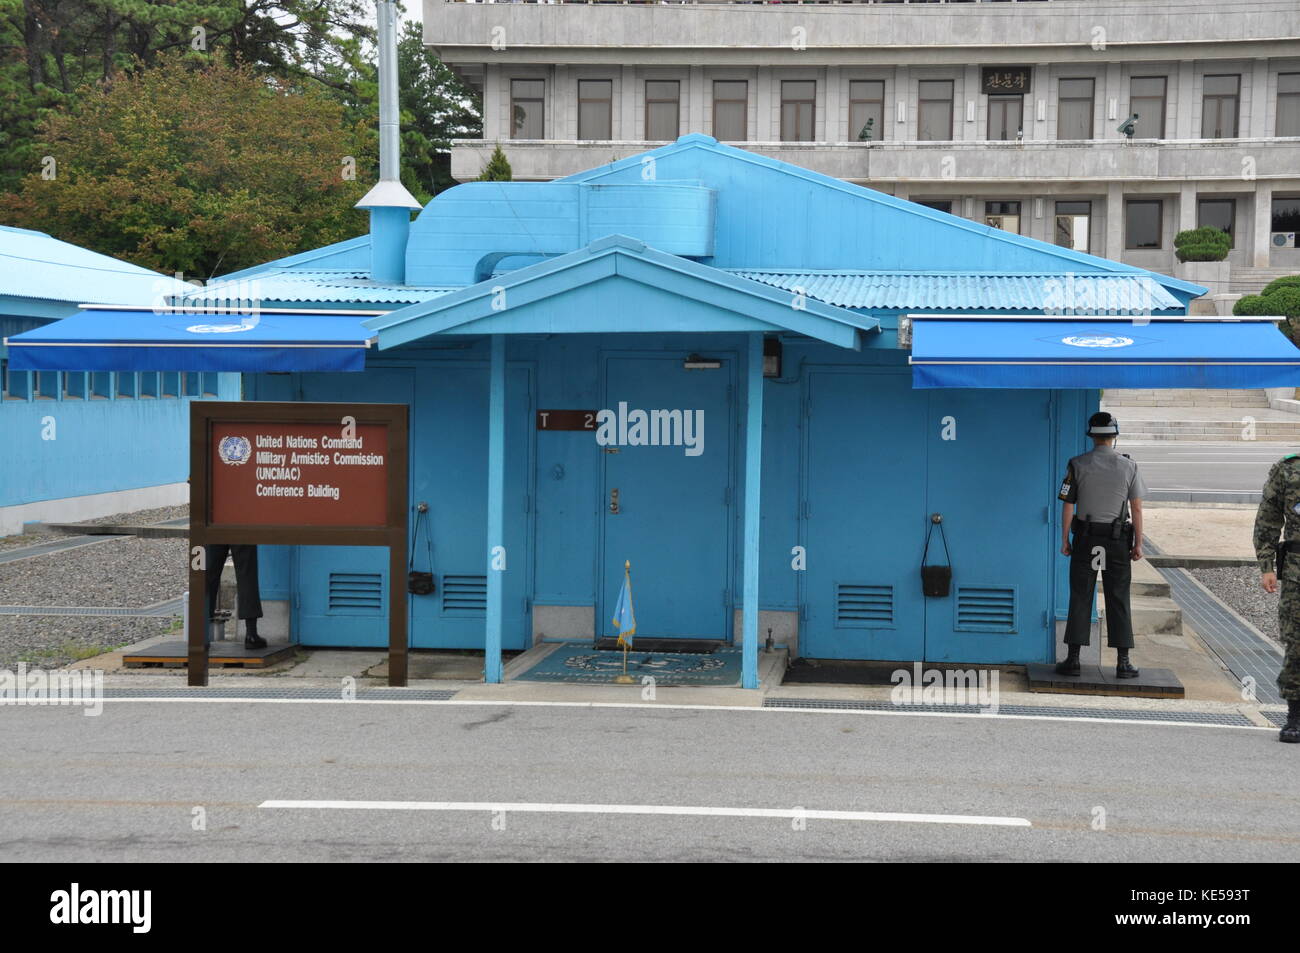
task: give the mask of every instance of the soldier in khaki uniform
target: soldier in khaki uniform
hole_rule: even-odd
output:
[[[1068,655],[1055,669],[1061,675],[1080,676],[1080,648],[1089,643],[1097,573],[1101,572],[1106,611],[1107,644],[1117,650],[1116,677],[1135,678],[1141,673],[1130,662],[1129,653],[1134,644],[1130,606],[1131,562],[1142,558],[1142,499],[1147,489],[1134,461],[1114,449],[1119,423],[1105,411],[1090,416],[1087,433],[1094,441],[1093,451],[1071,458],[1058,498],[1063,502],[1061,554],[1069,556],[1070,603],[1065,633]]]
[[[1278,681],[1280,693],[1288,702],[1288,719],[1279,736],[1282,742],[1300,743],[1300,455],[1290,454],[1271,468],[1263,488],[1261,501],[1254,526],[1253,540],[1265,591],[1273,594],[1281,586],[1279,605],[1279,633],[1286,650]]]

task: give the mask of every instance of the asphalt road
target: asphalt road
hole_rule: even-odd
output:
[[[1250,493],[1256,500],[1271,465],[1286,454],[1300,451],[1300,447],[1282,443],[1245,442],[1237,443],[1198,443],[1170,441],[1157,444],[1122,445],[1118,449],[1138,462],[1153,499],[1160,499],[1160,494],[1185,495],[1190,491],[1193,499],[1228,493]]]
[[[1294,861],[1300,858],[1300,747],[1280,745],[1273,730],[979,717],[759,710],[403,704],[108,701],[100,718],[67,708],[0,708],[0,861],[121,861],[664,860]],[[942,820],[798,818],[797,810],[945,815]],[[379,809],[262,806],[274,800],[381,802]],[[699,809],[767,809],[778,816],[700,814]],[[614,813],[629,806],[653,806],[667,813]],[[387,809],[382,802],[419,802],[416,809]]]

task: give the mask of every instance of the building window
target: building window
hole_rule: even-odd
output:
[[[545,126],[544,121],[544,98],[545,80],[513,79],[511,85],[512,139],[543,139]]]
[[[674,141],[679,135],[680,109],[680,81],[650,81],[645,83],[646,123],[646,138],[651,141]]]
[[[1093,138],[1094,88],[1094,80],[1090,78],[1059,79],[1058,90],[1058,111],[1057,134],[1058,140],[1087,140]]]
[[[918,83],[918,140],[951,140],[953,121],[953,80],[925,80]]]
[[[1126,203],[1126,249],[1145,249],[1160,248],[1162,244],[1162,220],[1163,202],[1159,200],[1131,200]]]
[[[1300,137],[1300,73],[1283,73],[1278,75],[1277,110],[1275,135],[1279,137]]]
[[[60,372],[48,371],[35,371],[31,373],[32,385],[32,396],[36,399],[56,400],[60,393]]]
[[[63,395],[64,399],[87,399],[87,374],[83,372],[64,372],[63,377]]]
[[[985,203],[985,224],[1010,232],[1019,233],[1020,223],[1020,201],[992,201]]]
[[[1198,227],[1212,227],[1220,229],[1228,234],[1231,239],[1234,235],[1235,199],[1205,199],[1198,201],[1197,210]]]
[[[203,375],[203,396],[209,396],[216,397],[219,393],[219,375],[214,372],[205,372]]]
[[[578,140],[608,140],[612,138],[612,80],[578,80]]]
[[[987,139],[992,140],[1011,140],[1021,138],[1023,127],[1023,107],[1024,97],[1020,95],[989,95],[988,100],[988,118]]]
[[[176,397],[180,395],[180,374],[177,372],[161,372],[161,391],[159,396],[164,397]]]
[[[198,372],[186,372],[182,374],[181,384],[182,388],[182,396],[193,397],[201,396],[201,374]]]
[[[748,118],[748,81],[716,80],[713,84],[713,136],[721,141],[743,141],[747,140]]]
[[[139,389],[138,393],[140,398],[156,398],[159,394],[159,372],[139,372]]]
[[[134,398],[137,393],[138,382],[136,373],[118,372],[116,375],[117,390],[116,391],[118,398]]]
[[[1055,221],[1054,240],[1056,245],[1085,253],[1089,251],[1089,244],[1091,209],[1091,201],[1057,201],[1055,205]]]
[[[884,128],[884,82],[876,80],[857,80],[849,82],[849,140],[854,141],[875,141],[883,138]]]
[[[1162,76],[1157,77],[1133,77],[1130,82],[1130,113],[1138,116],[1135,135],[1138,138],[1148,138],[1161,139],[1165,138],[1166,96],[1167,78]]]
[[[781,141],[813,141],[815,133],[815,115],[816,81],[785,81],[781,85]]]
[[[112,378],[112,372],[95,372],[90,375],[91,390],[89,395],[95,399],[111,399],[114,394]]]
[[[915,203],[925,207],[947,213],[952,214],[952,200],[934,200],[932,201],[922,201]]]
[[[0,359],[0,398],[8,400],[26,400],[30,393],[30,373],[25,371],[14,371],[10,369],[7,359]]]
[[[1202,138],[1235,138],[1238,134],[1238,116],[1240,75],[1206,75],[1203,79],[1203,103]]]
[[[1271,232],[1293,232],[1300,233],[1300,197],[1275,197],[1272,201],[1272,217]]]

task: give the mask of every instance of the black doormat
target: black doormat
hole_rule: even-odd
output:
[[[823,660],[799,658],[790,662],[783,679],[784,684],[894,685],[891,675],[902,668],[911,674],[912,662],[855,661],[851,660]]]
[[[657,638],[645,638],[633,637],[633,649],[640,652],[688,653],[711,654],[721,647],[723,643],[716,640]],[[605,638],[597,639],[595,647],[599,650],[605,651],[622,649],[615,638]]]

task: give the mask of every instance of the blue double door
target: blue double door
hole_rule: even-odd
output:
[[[1051,645],[1049,573],[1043,568],[1051,558],[1050,507],[1053,487],[1046,442],[1050,391],[914,390],[906,369],[826,369],[809,373],[805,398],[801,538],[808,557],[799,595],[805,610],[800,633],[800,653],[811,658],[944,661],[994,663],[1043,659]],[[928,530],[931,534],[928,561],[952,566],[951,591],[944,597],[923,596],[920,573]],[[943,536],[930,518],[940,514]]]

